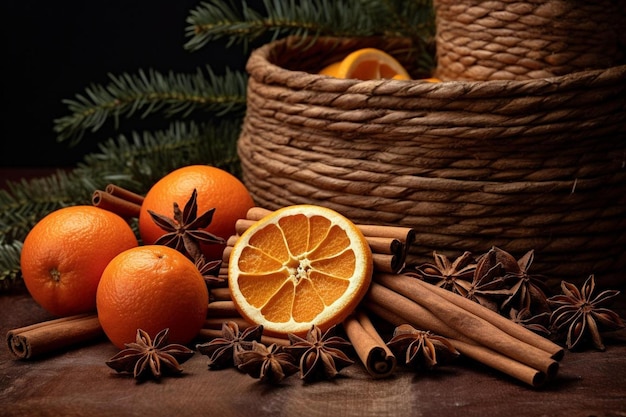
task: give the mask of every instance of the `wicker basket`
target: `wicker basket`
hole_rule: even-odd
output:
[[[607,68],[625,63],[624,58],[626,15],[626,0],[596,0],[592,1],[562,0],[434,0],[436,14],[438,66],[435,75],[442,80],[491,80],[498,79],[517,80],[543,78],[564,75],[579,71]]]
[[[247,112],[238,144],[244,180],[258,205],[271,209],[291,204],[310,203],[334,208],[356,222],[408,226],[417,230],[418,239],[407,262],[416,263],[432,260],[433,250],[454,257],[466,250],[479,255],[495,245],[519,257],[533,248],[536,256],[531,271],[556,280],[567,279],[578,283],[594,272],[599,282],[622,282],[626,260],[626,65],[543,79],[519,81],[456,81],[437,83],[385,80],[362,81],[337,79],[314,74],[318,69],[357,48],[367,46],[382,47],[410,67],[403,40],[343,39],[318,38],[313,45],[306,45],[298,38],[286,38],[266,45],[252,52],[247,65],[249,75]]]

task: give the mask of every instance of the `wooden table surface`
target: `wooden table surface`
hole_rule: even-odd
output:
[[[396,372],[389,379],[373,380],[358,362],[341,371],[341,376],[333,380],[305,384],[295,375],[288,378],[279,386],[266,385],[231,368],[217,371],[208,369],[206,356],[197,353],[183,365],[183,375],[138,383],[134,379],[119,376],[104,363],[119,350],[105,339],[36,360],[17,360],[5,346],[0,351],[0,415],[5,416],[197,416],[325,416],[437,416],[547,416],[551,417],[626,416],[626,332],[620,331],[605,337],[607,351],[566,352],[556,379],[541,389],[534,389],[471,360],[464,359],[430,373]],[[8,330],[53,318],[36,304],[25,290],[0,296],[0,331],[5,336]]]

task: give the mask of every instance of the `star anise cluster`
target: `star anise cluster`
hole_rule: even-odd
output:
[[[126,349],[121,351],[105,363],[119,373],[132,374],[135,379],[141,379],[152,377],[158,379],[164,374],[177,374],[183,371],[181,364],[185,362],[193,356],[195,352],[180,344],[167,344],[169,333],[169,329],[161,330],[152,341],[148,333],[141,329],[137,329],[136,342],[126,344]]]
[[[253,342],[260,342],[263,330],[263,325],[252,326],[240,332],[238,324],[232,321],[227,321],[222,324],[222,337],[215,338],[208,342],[196,345],[196,349],[203,355],[208,356],[209,360],[208,366],[212,369],[222,369],[233,366],[237,367],[241,362],[239,353],[245,350],[251,350],[253,346]]]
[[[561,288],[562,294],[555,295],[551,294],[545,283],[545,277],[529,273],[534,257],[534,251],[530,250],[518,260],[507,251],[493,246],[488,252],[474,258],[470,252],[465,252],[453,261],[438,252],[433,253],[434,261],[408,267],[405,273],[451,291],[476,302],[543,336],[550,337],[557,342],[565,342],[569,350],[582,345],[583,341],[590,338],[596,349],[604,350],[600,332],[624,328],[624,322],[617,314],[604,307],[609,301],[618,295],[619,291],[605,290],[594,297],[595,283],[593,275],[588,278],[580,290],[570,283],[562,282]]]
[[[403,361],[404,366],[417,370],[431,370],[437,366],[443,365],[448,363],[460,356],[460,354],[454,347],[449,340],[441,336],[436,335],[429,331],[419,330],[408,324],[401,324],[395,328],[392,337],[386,344],[396,357]]]
[[[459,294],[507,317],[517,319],[520,324],[534,331],[549,334],[547,327],[549,312],[545,285],[541,276],[528,273],[534,257],[534,251],[530,251],[517,261],[509,252],[493,246],[488,252],[476,257],[467,251],[452,261],[444,255],[433,252],[434,263],[425,263],[406,270],[408,274]]]
[[[215,207],[198,216],[197,192],[195,188],[182,211],[177,203],[173,201],[173,218],[168,217],[150,210],[148,212],[155,223],[166,232],[154,243],[171,247],[188,256],[195,264],[198,269],[209,283],[220,281],[216,276],[222,260],[207,260],[201,249],[201,244],[225,244],[224,239],[205,230],[212,223]]]
[[[341,337],[335,335],[335,327],[330,328],[324,333],[314,324],[308,332],[306,338],[302,338],[293,334],[288,334],[284,345],[273,343],[263,343],[262,337],[263,327],[259,325],[240,331],[238,325],[233,322],[225,322],[222,327],[222,336],[205,343],[196,346],[199,352],[209,357],[209,369],[221,369],[229,367],[234,367],[262,381],[275,384],[280,382],[285,378],[299,371],[301,379],[309,382],[319,379],[331,379],[337,376],[340,370],[355,362],[346,354],[352,347],[351,343]]]
[[[222,324],[222,337],[218,337],[206,343],[195,345],[199,352],[209,357],[209,369],[221,369],[229,367],[234,367],[264,382],[275,384],[280,382],[285,378],[299,371],[301,379],[309,382],[319,379],[332,379],[346,366],[350,365],[355,362],[347,356],[347,352],[352,348],[352,344],[341,337],[335,335],[335,327],[330,328],[324,333],[314,324],[304,338],[289,333],[285,342],[290,344],[262,343],[263,326],[253,326],[241,331],[235,322],[229,321]]]

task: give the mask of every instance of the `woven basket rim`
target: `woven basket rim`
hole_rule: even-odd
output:
[[[265,84],[280,84],[295,89],[324,92],[338,92],[342,91],[367,93],[373,95],[415,96],[419,95],[436,99],[462,96],[466,98],[479,99],[483,97],[492,97],[496,91],[499,95],[514,96],[520,94],[531,94],[544,95],[554,90],[573,89],[584,87],[612,85],[617,81],[626,82],[626,64],[608,68],[581,71],[555,77],[521,80],[451,80],[434,83],[417,80],[392,80],[388,79],[374,80],[343,79],[297,70],[292,70],[281,66],[272,61],[272,55],[279,47],[289,50],[300,48],[305,44],[302,37],[292,35],[266,44],[254,50],[251,54],[245,68],[251,76]],[[311,44],[337,44],[346,39],[367,42],[367,38],[318,37],[302,51],[306,53]]]

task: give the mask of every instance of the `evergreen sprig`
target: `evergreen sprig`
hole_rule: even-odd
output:
[[[187,34],[190,39],[184,46],[192,52],[204,47],[207,43],[223,39],[227,39],[227,46],[243,45],[245,52],[249,49],[250,43],[257,40],[270,41],[288,35],[293,35],[314,38],[321,35],[346,36],[368,36],[380,31],[366,8],[366,2],[323,0],[300,1],[290,0],[264,0],[262,10],[254,9],[243,1],[240,8],[232,1],[211,0],[203,2],[195,9],[191,11],[188,20]]]
[[[384,37],[405,37],[411,39],[418,53],[417,66],[425,73],[430,73],[435,64],[434,59],[434,42],[435,26],[432,0],[339,0],[311,0],[307,1],[263,0],[263,7],[251,8],[244,2],[238,7],[234,1],[211,0],[203,2],[195,9],[191,11],[187,21],[188,25],[186,31],[189,39],[184,48],[194,52],[211,42],[226,40],[227,47],[242,45],[244,53],[248,52],[251,44],[273,41],[284,36],[293,35],[303,37],[303,42],[313,42],[318,36],[357,37],[379,36]]]
[[[122,115],[129,119],[135,116],[143,119],[152,114],[161,113],[168,118],[179,116],[184,119],[190,116],[195,111],[211,112],[216,116],[234,113],[243,113],[246,104],[245,97],[247,75],[240,71],[234,71],[226,68],[224,75],[217,76],[208,65],[205,72],[199,69],[195,74],[178,74],[170,72],[167,76],[155,70],[144,71],[140,70],[135,74],[109,75],[111,82],[106,85],[94,84],[87,88],[83,94],[77,94],[74,99],[63,100],[71,114],[54,120],[54,130],[59,141],[70,140],[72,144],[80,141],[86,130],[97,131],[104,125],[107,120],[113,119],[115,131],[120,128],[119,121]]]
[[[20,258],[21,250],[23,245],[21,241],[14,241],[10,243],[4,242],[4,239],[0,239],[0,290],[8,290],[17,286],[21,282]]]
[[[49,177],[7,183],[7,190],[0,190],[0,289],[5,289],[20,281],[19,262],[21,243],[35,223],[52,211],[65,206],[91,203],[92,192],[113,183],[143,194],[160,178],[172,170],[188,164],[201,163],[220,167],[240,176],[240,166],[236,151],[236,144],[245,112],[247,75],[242,69],[223,68],[216,71],[208,66],[191,74],[161,73],[154,70],[139,70],[134,74],[109,75],[110,83],[102,85],[91,85],[72,99],[62,101],[67,105],[68,115],[54,120],[53,130],[59,140],[75,144],[89,134],[93,137],[107,125],[117,134],[116,138],[92,138],[98,142],[99,151],[88,155],[71,171],[58,171]],[[266,0],[262,1],[206,0],[188,14],[186,33],[189,39],[184,46],[188,51],[197,51],[211,42],[225,40],[227,48],[237,45],[243,46],[241,53],[245,57],[249,54],[251,45],[270,41],[289,35],[297,35],[311,41],[320,36],[362,37],[367,36],[398,36],[411,38],[423,68],[433,68],[434,15],[431,0]],[[161,121],[157,131],[136,129],[152,117],[160,115],[170,123],[165,129]]]

